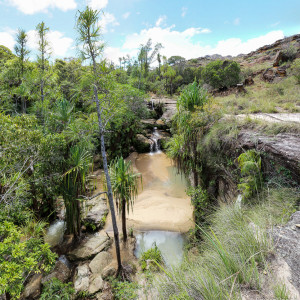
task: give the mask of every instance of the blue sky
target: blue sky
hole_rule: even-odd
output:
[[[161,52],[168,57],[172,55],[180,55],[186,58],[194,58],[209,54],[236,55],[242,53],[247,53],[259,47],[289,35],[300,33],[300,0],[277,1],[273,0],[242,0],[238,1],[230,0],[207,1],[197,0],[92,0],[85,1],[74,0],[0,0],[0,43],[12,49],[14,45],[14,39],[17,28],[24,28],[29,33],[29,44],[33,54],[36,44],[34,28],[39,22],[44,21],[51,30],[49,34],[49,39],[52,44],[53,57],[67,57],[76,55],[75,47],[76,33],[74,28],[76,12],[84,8],[87,4],[96,9],[104,9],[99,24],[102,28],[104,40],[106,44],[105,56],[109,59],[117,62],[119,57],[128,54],[132,57],[136,55],[138,47],[150,38],[155,42],[160,42],[164,47]]]

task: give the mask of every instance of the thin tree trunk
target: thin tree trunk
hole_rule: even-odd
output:
[[[126,202],[124,198],[122,201],[122,225],[123,237],[123,241],[125,242],[127,241],[127,237],[126,222]]]
[[[117,274],[119,274],[122,269],[121,258],[120,253],[119,234],[116,220],[114,204],[113,200],[113,196],[110,177],[109,174],[106,153],[105,149],[104,134],[104,129],[103,127],[101,114],[98,96],[97,89],[95,85],[94,88],[94,92],[95,100],[97,108],[98,122],[100,133],[101,154],[102,156],[103,162],[103,166],[106,178],[109,204],[111,213],[113,229],[116,249],[118,268]]]

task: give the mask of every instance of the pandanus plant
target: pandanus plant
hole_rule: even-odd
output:
[[[71,232],[76,237],[80,236],[81,221],[80,210],[81,212],[80,197],[82,195],[84,195],[85,191],[86,181],[92,159],[91,155],[84,145],[74,145],[70,150],[69,167],[68,171],[65,172],[63,181],[62,192],[66,209],[66,215],[67,231],[70,235]]]
[[[133,209],[134,201],[138,194],[138,186],[139,180],[142,182],[141,174],[134,172],[130,161],[126,162],[122,157],[114,159],[110,166],[110,173],[113,193],[115,198],[117,208],[122,217],[122,221],[123,241],[126,242],[127,240],[126,217],[126,209],[129,214],[129,208]]]

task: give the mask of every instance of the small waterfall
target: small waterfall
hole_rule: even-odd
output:
[[[150,153],[156,153],[161,152],[160,149],[160,139],[161,137],[159,131],[158,132],[157,127],[154,127],[154,130],[152,135],[151,140],[152,141],[150,149]]]
[[[151,109],[153,112],[154,108],[154,101],[152,97],[151,99]]]
[[[66,228],[65,222],[61,220],[56,220],[55,222],[50,225],[44,237],[44,241],[47,243],[52,247],[57,245],[62,242],[64,233]]]

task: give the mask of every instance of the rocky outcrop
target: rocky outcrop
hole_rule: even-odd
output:
[[[286,72],[286,68],[284,65],[283,67],[273,68],[269,68],[265,70],[262,74],[262,79],[265,81],[269,82],[273,82],[275,78],[279,78],[284,77],[288,74]]]
[[[290,269],[291,273],[291,281],[293,285],[298,291],[300,294],[300,211],[298,211],[292,215],[291,219],[285,226],[281,227],[275,227],[271,233],[273,237],[274,243],[276,247],[276,253],[286,262]]]
[[[290,172],[290,176],[297,182],[300,183],[300,134],[283,133],[272,136],[268,136],[254,131],[244,129],[240,131],[240,132],[236,141],[238,145],[235,145],[235,148],[246,149],[255,149],[265,154],[268,160],[271,160],[286,168]]]
[[[144,128],[146,129],[150,129],[152,130],[155,126],[156,128],[156,120],[154,119],[145,119],[141,120],[141,122],[142,123]]]
[[[134,146],[137,151],[137,152],[141,153],[145,153],[150,152],[152,141],[143,135],[142,134],[138,134],[136,135],[136,139],[134,145]]]
[[[108,249],[112,242],[112,239],[107,236],[92,236],[82,242],[82,244],[80,245],[74,250],[68,254],[69,259],[73,261],[78,260],[86,260],[91,259],[97,255],[100,252]]]

